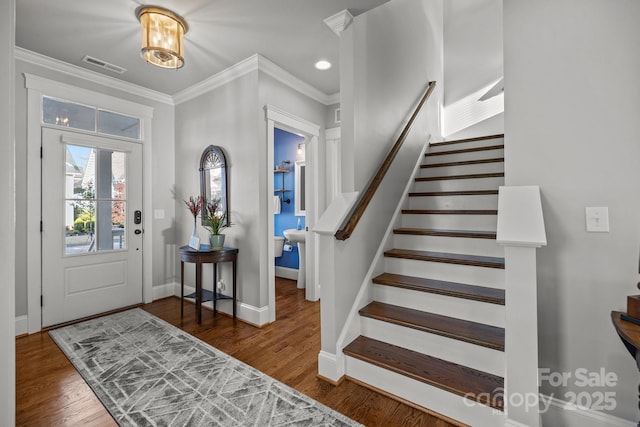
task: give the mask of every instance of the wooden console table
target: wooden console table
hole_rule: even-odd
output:
[[[624,313],[617,311],[612,311],[611,316],[613,324],[617,332],[623,343],[628,350],[635,361],[639,370],[640,368],[640,325],[635,324],[624,320],[619,316]],[[640,421],[636,426],[640,427]],[[639,388],[639,394],[640,392],[640,386]],[[640,401],[639,403],[639,409],[640,407]]]
[[[214,316],[216,313],[216,301],[222,299],[232,299],[233,307],[233,318],[236,319],[237,291],[236,275],[237,267],[237,259],[238,249],[226,247],[218,250],[196,250],[188,246],[183,246],[180,248],[181,270],[181,317],[183,316],[184,294],[184,263],[194,263],[196,270],[196,290],[195,295],[197,319],[199,324],[201,323],[201,310],[202,302],[212,300],[213,302]],[[231,297],[218,293],[216,289],[217,279],[217,264],[223,262],[232,262],[233,274],[233,296]],[[212,294],[209,298],[203,299],[202,278],[202,264],[206,263],[213,264],[213,290]]]

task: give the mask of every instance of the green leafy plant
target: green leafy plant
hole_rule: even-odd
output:
[[[228,222],[226,216],[226,212],[217,212],[217,204],[207,204],[202,211],[202,224],[211,234],[215,235],[219,235],[222,230],[229,227],[234,224]]]

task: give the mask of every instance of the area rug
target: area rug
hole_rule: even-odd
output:
[[[50,335],[80,373],[119,425],[125,426],[360,426],[356,422],[287,386],[141,309],[134,309],[49,331]]]

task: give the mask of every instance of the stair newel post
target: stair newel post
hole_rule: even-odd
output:
[[[537,427],[541,426],[539,407],[537,289],[536,249],[546,245],[546,239],[539,188],[535,185],[521,187],[500,187],[499,192],[497,242],[504,246],[506,303],[505,354],[506,359],[504,401],[507,419],[506,425],[524,425]]]

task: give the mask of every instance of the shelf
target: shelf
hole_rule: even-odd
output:
[[[206,289],[202,289],[202,302],[205,302],[215,300],[233,299],[233,297],[222,294],[217,292],[214,294],[213,292]],[[187,295],[185,295],[185,298],[191,298],[196,299],[196,294],[194,291],[194,293]]]
[[[274,173],[288,173],[291,171],[288,169],[276,169],[275,168]]]
[[[274,192],[279,192],[283,193],[287,192],[291,192],[291,190],[281,189],[277,189],[279,190],[274,190]]]

